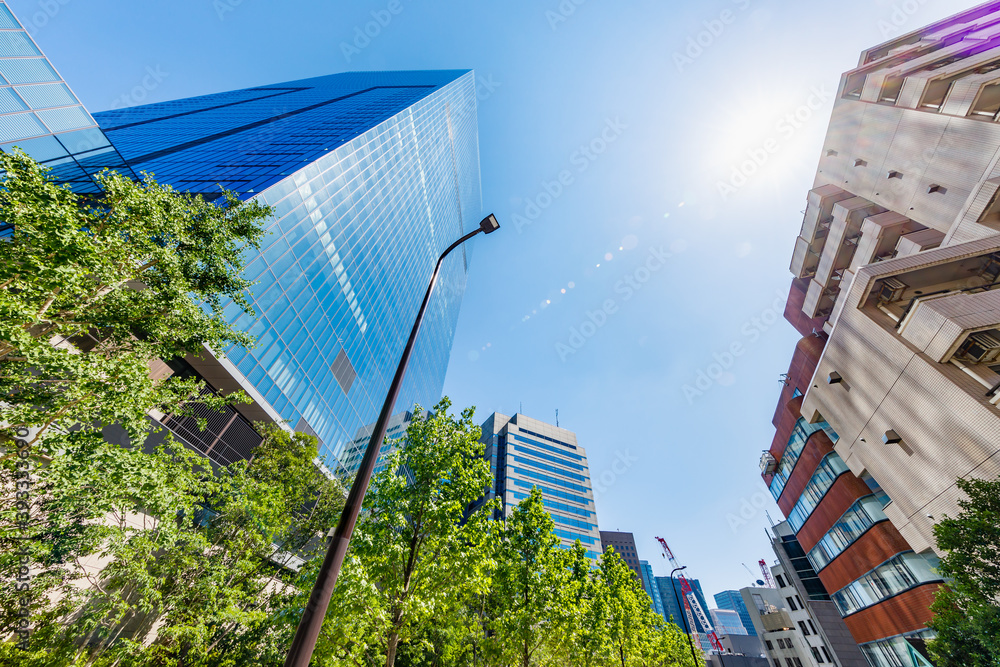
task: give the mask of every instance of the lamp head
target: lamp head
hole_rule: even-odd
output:
[[[480,222],[479,226],[481,231],[487,234],[489,234],[499,229],[499,224],[494,214],[490,214]]]

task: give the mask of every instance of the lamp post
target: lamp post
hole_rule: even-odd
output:
[[[691,636],[692,630],[688,628],[687,618],[677,592],[674,579],[674,573],[687,569],[687,566],[674,568],[670,573],[671,585],[679,612],[683,620],[685,631],[687,635],[690,648],[695,667],[699,666],[699,663]]]
[[[443,261],[450,252],[479,233],[491,234],[500,227],[494,215],[490,214],[480,222],[478,229],[462,237],[449,246],[439,257],[426,292],[373,431],[359,469],[348,495],[340,520],[333,534],[324,560],[285,661],[285,667],[308,667],[337,579],[377,461],[380,448],[386,433],[388,421],[401,388],[402,381],[428,304]]]

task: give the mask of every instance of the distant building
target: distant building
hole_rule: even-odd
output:
[[[603,551],[607,551],[609,547],[613,547],[614,549],[640,580],[645,588],[645,584],[636,548],[633,534],[629,532],[606,531],[600,530],[600,538]]]
[[[748,635],[749,633],[743,625],[738,613],[736,611],[725,609],[711,609],[710,612],[712,622],[717,635]]]
[[[579,539],[592,560],[596,561],[602,552],[586,450],[578,445],[575,433],[520,414],[509,416],[494,412],[482,425],[482,442],[486,444],[485,454],[494,472],[494,485],[485,496],[500,498],[503,505],[503,514],[508,517],[515,507],[535,486],[541,493],[544,505],[555,523],[554,532],[560,539],[560,548],[568,549]]]
[[[656,585],[651,565],[648,561],[639,561],[642,574],[642,580],[645,591],[651,597],[653,610],[666,620],[665,611]]]
[[[739,615],[742,624],[749,635],[756,636],[756,630],[751,620],[751,616],[747,608],[739,591],[731,590],[727,590],[720,593],[715,594],[714,598],[717,606],[721,609],[726,609],[734,611]]]
[[[683,594],[680,580],[667,577],[655,577],[657,588],[663,605],[666,619],[674,623],[683,629],[688,630],[688,621],[683,609],[679,604],[683,606]],[[700,582],[696,579],[687,579],[696,598],[707,615],[709,608],[705,599]],[[703,651],[711,650],[711,646],[707,639],[706,630],[696,618],[694,618],[694,630],[697,634],[698,640]]]
[[[360,467],[361,460],[367,448],[374,427],[374,423],[359,428],[354,438],[345,448],[337,471],[338,476],[349,478],[356,474]],[[385,466],[385,459],[398,450],[407,429],[413,417],[413,412],[405,411],[391,416],[388,423],[385,439],[381,447],[375,469],[375,473],[381,472]]]

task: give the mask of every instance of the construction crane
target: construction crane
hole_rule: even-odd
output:
[[[769,588],[777,588],[771,574],[770,570],[767,565],[765,559],[760,559],[758,563],[760,567],[762,573],[764,577],[764,580]]]
[[[700,604],[688,580],[683,574],[679,574],[678,579],[680,580],[684,602],[684,610],[692,635],[698,636],[692,613],[696,615],[706,633],[712,648],[721,654],[725,652],[724,648],[717,636],[711,623]],[[667,558],[674,569],[681,568],[665,540],[660,537],[656,537],[663,551],[663,555]]]

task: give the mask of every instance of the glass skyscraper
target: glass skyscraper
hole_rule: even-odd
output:
[[[519,414],[511,416],[493,413],[482,426],[482,441],[486,445],[485,452],[494,472],[494,487],[487,493],[486,498],[501,498],[504,516],[509,516],[515,506],[527,497],[534,486],[541,492],[545,508],[554,520],[554,532],[560,539],[560,548],[568,549],[578,539],[586,549],[588,557],[596,561],[603,552],[601,537],[598,527],[586,450],[578,445],[575,433]]]
[[[736,612],[748,634],[755,636],[758,634],[752,622],[750,614],[742,597],[739,591],[733,590],[728,590],[714,595],[714,599],[718,608],[731,610]]]
[[[336,470],[341,454],[362,427],[375,421],[440,251],[477,226],[482,214],[474,74],[470,71],[384,72],[345,73],[88,114],[7,9],[0,5],[0,150],[20,145],[32,156],[51,165],[56,176],[80,190],[97,191],[89,175],[108,165],[132,175],[145,171],[178,190],[218,197],[221,186],[276,207],[260,251],[247,249],[245,277],[257,281],[250,294],[257,315],[244,314],[233,302],[224,307],[227,321],[258,338],[255,349],[231,348],[186,361],[218,391],[245,390],[254,404],[236,409],[247,419],[267,418],[318,436],[327,468]],[[395,410],[432,406],[440,397],[473,246],[467,244],[445,261]],[[225,424],[214,434],[225,440]],[[228,458],[246,451],[236,446]]]
[[[643,560],[639,561],[642,574],[642,581],[644,589],[651,599],[654,611],[666,620],[665,610],[657,587],[656,586],[655,579],[651,565],[648,561]]]

